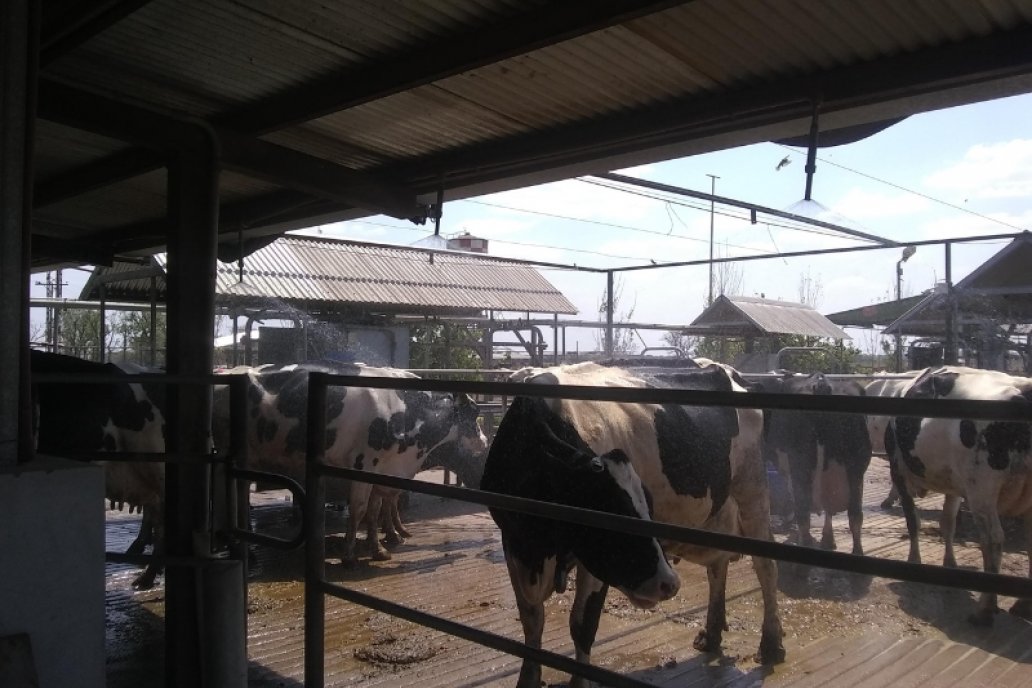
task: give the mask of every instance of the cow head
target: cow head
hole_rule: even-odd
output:
[[[620,448],[599,454],[590,449],[571,425],[550,409],[544,400],[517,396],[500,425],[489,455],[482,485],[483,489],[582,508],[649,520],[650,513],[645,490],[627,455]],[[570,553],[594,576],[623,592],[634,605],[647,608],[676,594],[679,582],[656,539],[565,522],[549,522],[546,532],[557,544],[563,560]],[[512,520],[525,522],[526,517],[518,516]]]
[[[574,555],[594,576],[618,589],[635,605],[642,608],[650,608],[676,594],[680,584],[676,573],[671,569],[659,544],[655,539],[573,524],[565,524],[561,527],[568,533],[570,546]],[[562,471],[567,479],[566,504],[646,520],[652,519],[647,494],[627,455],[622,450],[616,449],[601,455],[575,453]],[[563,457],[552,457],[561,461]]]

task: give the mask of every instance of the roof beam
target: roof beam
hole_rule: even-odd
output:
[[[692,0],[567,0],[560,3],[549,3],[521,15],[504,19],[492,26],[477,29],[464,36],[451,37],[382,61],[371,69],[346,71],[282,93],[229,114],[218,122],[238,130],[257,135],[301,123],[569,40],[683,4]]]
[[[90,192],[108,185],[144,174],[164,166],[163,158],[150,150],[139,148],[131,148],[83,165],[49,179],[36,183],[33,194],[34,207],[38,209],[80,195]]]
[[[223,163],[232,169],[328,200],[356,206],[401,219],[418,219],[426,217],[413,192],[399,185],[313,156],[224,129],[213,131],[202,123],[114,100],[42,79],[39,90],[39,116],[65,125],[146,146],[154,151],[134,149],[80,168],[44,184],[41,205],[68,197],[70,192],[89,190],[100,187],[100,173],[121,173],[129,170],[144,173],[160,166],[161,154],[166,149],[194,145],[206,130],[218,137]]]
[[[400,186],[320,158],[220,128],[217,132],[224,164],[229,168],[321,198],[371,209],[401,219],[423,220],[426,216],[425,208],[417,203],[414,193]]]
[[[43,3],[44,8],[56,4],[65,10],[56,16],[45,16],[42,31],[40,50],[40,66],[45,67],[51,63],[128,16],[150,2],[152,0],[106,0],[99,2],[77,2],[68,7],[66,3]]]

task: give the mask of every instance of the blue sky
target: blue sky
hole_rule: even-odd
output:
[[[819,150],[812,198],[839,216],[830,220],[900,241],[1006,233],[1032,228],[1032,94],[915,115],[861,142]],[[693,208],[608,189],[579,180],[565,181],[466,200],[446,202],[440,231],[446,236],[466,231],[489,240],[491,255],[605,267],[702,259],[709,255],[710,206],[704,201],[681,199]],[[716,194],[786,211],[805,196],[805,150],[766,143],[637,167],[623,173],[708,193],[715,174]],[[798,301],[801,277],[807,275],[822,288],[817,310],[827,313],[893,298],[899,248],[852,254],[743,262],[741,293]],[[686,324],[702,311],[708,288],[707,266],[624,273],[619,310],[638,322]],[[716,255],[739,255],[853,245],[859,242],[763,223],[755,225],[725,215],[742,211],[717,206],[714,225]],[[407,245],[426,237],[433,229],[374,216],[360,221],[327,225],[305,231],[328,236]],[[580,309],[579,319],[595,319],[605,284],[605,276],[542,268],[542,272]],[[923,247],[904,265],[903,296],[920,293],[944,278],[944,253],[941,247]],[[1004,245],[989,242],[954,247],[953,280],[959,280]],[[567,348],[593,349],[596,333],[569,330]],[[71,295],[84,281],[83,273],[65,272]],[[657,345],[661,333],[641,331],[646,342]],[[876,346],[870,337],[857,336],[856,343],[865,349]],[[778,163],[787,156],[791,163],[778,170]],[[33,295],[43,295],[42,287],[33,285]]]

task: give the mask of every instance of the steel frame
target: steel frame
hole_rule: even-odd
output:
[[[819,396],[762,393],[710,392],[669,389],[611,388],[584,386],[362,377],[309,373],[306,484],[308,490],[306,525],[304,684],[309,688],[324,686],[325,600],[326,594],[387,613],[520,657],[618,687],[643,688],[650,684],[512,641],[506,638],[375,597],[325,580],[325,486],[325,478],[361,481],[634,534],[677,541],[744,554],[883,577],[1020,597],[1032,597],[1032,580],[1014,576],[946,568],[815,549],[637,519],[466,488],[460,488],[331,466],[322,462],[325,449],[326,393],[329,386],[341,386],[571,398],[619,402],[644,402],[813,411],[858,412],[892,415],[1032,421],[1032,410],[1011,402],[900,399],[876,397]]]

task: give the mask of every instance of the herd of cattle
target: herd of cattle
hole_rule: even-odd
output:
[[[910,536],[910,562],[920,562],[915,498],[934,491],[945,495],[942,520],[946,566],[956,566],[952,543],[956,515],[963,499],[979,532],[985,571],[999,573],[1004,536],[1000,517],[1022,517],[1032,538],[1032,480],[1030,476],[1030,423],[884,416],[651,403],[620,403],[517,395],[509,406],[490,445],[477,423],[478,407],[467,395],[354,387],[329,388],[325,459],[328,464],[405,477],[436,465],[453,471],[465,485],[490,491],[771,541],[767,465],[774,465],[791,486],[798,543],[811,546],[810,514],[825,514],[821,547],[835,548],[830,516],[847,511],[853,553],[862,554],[862,489],[872,452],[885,451]],[[553,521],[523,513],[493,509],[528,646],[541,647],[545,599],[566,587],[568,575],[576,569],[576,592],[570,624],[578,658],[588,662],[608,586],[615,586],[635,605],[649,608],[677,594],[680,580],[670,564],[683,558],[706,567],[710,591],[706,621],[694,644],[701,651],[718,651],[725,628],[725,582],[732,553]],[[869,382],[785,373],[747,380],[731,367],[700,360],[696,369],[654,372],[588,363],[515,372],[509,381],[522,383],[803,394],[1032,402],[1032,379],[960,367],[939,367]],[[165,448],[162,387],[121,380],[131,370],[33,351],[34,373],[104,373],[118,384],[36,385],[38,451],[57,454],[96,451],[160,452]],[[303,477],[308,374],[313,370],[346,375],[415,377],[407,372],[356,365],[303,364],[230,370],[247,378],[248,468]],[[161,463],[106,462],[108,501],[142,510],[144,527],[131,549],[140,552],[149,541],[160,549],[164,470]],[[347,498],[350,511],[345,560],[357,558],[357,528],[364,522],[371,556],[389,558],[379,542],[379,523],[396,539],[399,492],[355,480],[330,497]],[[766,664],[784,659],[773,560],[752,558],[764,602],[759,658]],[[216,449],[228,443],[228,391],[216,386],[211,438]],[[984,592],[972,621],[988,625],[997,609],[996,596]],[[525,660],[518,686],[538,686],[541,667]],[[1018,600],[1010,611],[1032,619],[1032,600]],[[150,586],[158,569],[151,566],[133,585]]]

